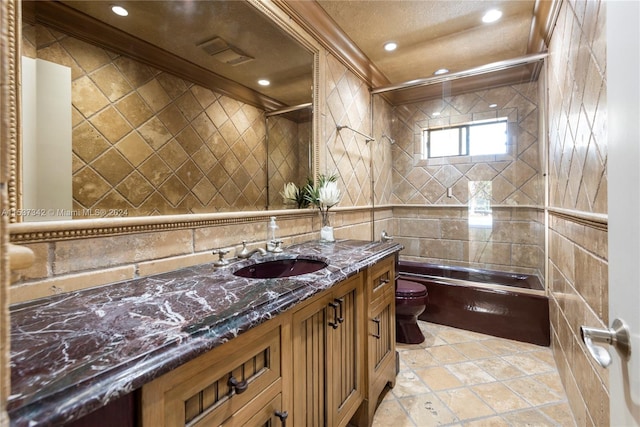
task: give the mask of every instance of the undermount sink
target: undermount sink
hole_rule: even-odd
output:
[[[323,261],[305,258],[295,258],[291,259],[282,259],[260,262],[242,268],[232,273],[239,277],[259,279],[279,278],[295,276],[311,273],[325,268],[328,264]]]

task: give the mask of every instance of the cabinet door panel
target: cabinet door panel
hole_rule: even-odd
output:
[[[218,425],[234,414],[269,386],[276,384],[281,388],[281,328],[279,322],[274,321],[260,326],[238,337],[234,342],[225,344],[197,358],[144,386],[142,390],[142,425],[153,427],[176,427],[194,424],[206,419],[206,425]],[[232,377],[239,383],[236,387],[228,385]]]
[[[325,410],[325,379],[327,370],[326,355],[328,350],[327,341],[328,322],[333,321],[333,313],[328,308],[328,304],[331,300],[329,295],[300,310],[293,314],[292,321],[293,353],[292,352],[294,377],[293,386],[293,407],[294,415],[291,421],[295,426],[318,427],[326,425]]]
[[[395,300],[392,298],[381,299],[377,305],[372,308],[369,325],[369,362],[375,376],[382,363],[388,358],[393,357],[395,352],[395,325],[394,321],[395,315]]]
[[[329,353],[331,378],[332,386],[329,400],[330,404],[331,424],[337,426],[346,424],[361,402],[364,385],[363,376],[363,335],[361,331],[365,331],[362,324],[363,314],[362,291],[362,277],[358,276],[340,285],[334,292],[334,302],[338,304],[339,328],[329,330],[333,347],[333,352]]]

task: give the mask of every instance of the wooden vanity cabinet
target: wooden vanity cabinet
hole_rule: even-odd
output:
[[[284,424],[308,427],[340,427],[349,425],[370,426],[379,396],[387,384],[394,385],[396,373],[395,332],[395,257],[390,256],[364,271],[305,301],[288,311],[156,379],[141,389],[142,425],[146,427],[209,426],[279,426]]]
[[[364,386],[364,337],[363,274],[359,274],[334,287],[331,291],[313,299],[294,312],[292,317],[293,361],[293,426],[343,426],[347,424],[361,404]]]

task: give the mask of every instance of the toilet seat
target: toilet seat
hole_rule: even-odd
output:
[[[402,279],[398,279],[397,282],[396,296],[405,297],[417,298],[422,297],[427,295],[427,290],[425,286],[419,283],[406,280]]]

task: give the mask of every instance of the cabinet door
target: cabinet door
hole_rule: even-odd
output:
[[[387,293],[383,298],[379,298],[376,302],[370,309],[370,315],[368,331],[368,356],[370,387],[371,397],[376,398],[387,383],[395,383],[395,299],[393,286],[389,286]]]
[[[328,345],[327,340],[329,326],[327,322],[334,321],[333,317],[329,318],[328,315],[332,315],[328,305],[333,299],[330,293],[294,313],[292,317],[292,328],[293,350],[292,354],[293,364],[293,412],[291,420],[294,426],[309,427],[319,427],[328,425],[325,413],[326,404],[325,391],[327,366],[326,359]]]
[[[328,354],[330,363],[329,371],[331,384],[328,392],[329,412],[328,410],[329,425],[336,426],[345,426],[358,408],[362,400],[364,385],[364,366],[363,353],[365,327],[362,323],[364,313],[362,275],[360,275],[348,280],[333,291],[334,300],[330,304],[330,317],[336,317],[338,324],[337,328],[330,327],[328,331],[331,342],[331,350]]]

